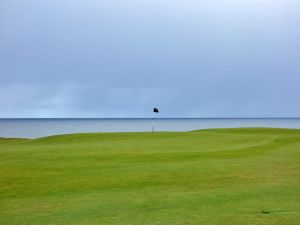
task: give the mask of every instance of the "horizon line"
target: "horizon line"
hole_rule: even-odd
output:
[[[10,119],[153,119],[153,117],[0,117],[1,120]],[[155,117],[155,119],[300,119],[300,117]]]

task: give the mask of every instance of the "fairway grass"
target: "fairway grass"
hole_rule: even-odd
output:
[[[61,135],[35,139],[10,139],[0,138],[0,225],[7,225],[202,225],[300,225],[300,130],[261,128],[237,128],[235,129],[212,129],[189,132],[127,133],[98,133]]]

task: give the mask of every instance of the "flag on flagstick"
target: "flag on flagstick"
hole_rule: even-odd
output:
[[[153,114],[152,127],[152,132],[154,132],[154,122],[155,116],[154,118],[154,113],[159,113],[159,112],[158,108],[153,108]]]

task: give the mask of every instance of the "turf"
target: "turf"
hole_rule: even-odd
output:
[[[62,135],[30,140],[26,139],[0,139],[0,225],[7,225],[84,225],[102,224],[107,225],[117,224],[128,225],[203,225],[298,225],[300,220],[300,130],[256,128],[240,128],[238,129],[213,129],[189,132],[131,133],[101,133]]]

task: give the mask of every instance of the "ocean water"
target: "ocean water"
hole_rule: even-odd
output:
[[[151,132],[152,128],[152,119],[144,118],[146,119],[0,119],[0,137],[11,137],[34,138],[52,135],[74,133],[99,132]],[[174,119],[159,118],[155,120],[155,131],[188,131],[200,129],[217,128],[248,127],[267,127],[290,128],[295,128],[300,129],[300,118],[250,118],[241,119],[241,118],[232,119],[216,118],[209,119],[199,118],[178,118]]]

